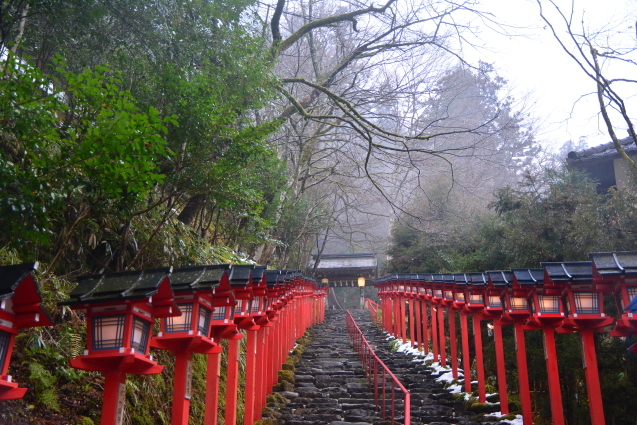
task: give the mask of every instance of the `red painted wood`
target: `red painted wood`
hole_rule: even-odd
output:
[[[399,297],[399,313],[398,317],[399,321],[399,327],[400,337],[404,343],[407,339],[406,330],[406,321],[405,300],[403,296]]]
[[[188,425],[190,398],[186,398],[186,394],[188,383],[188,363],[192,361],[192,353],[185,351],[176,352],[175,363],[175,368],[173,386],[173,399],[171,421],[171,425]]]
[[[471,361],[469,349],[469,340],[468,329],[467,314],[461,311],[460,316],[462,347],[464,384],[465,392],[472,393],[471,380],[471,369],[470,367]]]
[[[415,302],[413,299],[409,299],[409,333],[410,337],[411,347],[414,347],[415,343]]]
[[[452,377],[457,380],[458,377],[458,361],[457,349],[455,315],[455,311],[451,307],[448,311],[449,324],[450,344],[451,357]]]
[[[476,364],[478,385],[479,401],[481,403],[486,403],[486,389],[484,367],[481,327],[481,319],[477,315],[473,315],[473,324],[475,347]]]
[[[552,415],[553,425],[564,425],[564,418],[561,392],[555,342],[555,334],[553,326],[544,326],[543,328],[545,357],[548,381],[549,385],[549,393]]]
[[[433,348],[433,358],[434,362],[439,362],[438,340],[438,336],[437,313],[437,306],[431,304],[431,336]]]
[[[419,300],[415,300],[414,304],[415,306],[415,318],[416,340],[419,350],[422,350],[423,345],[422,330],[422,311],[421,313],[422,302]]]
[[[603,406],[601,392],[596,355],[593,331],[589,329],[582,329],[580,333],[583,349],[583,353],[584,367],[586,379],[589,402],[589,407],[592,425],[605,425],[604,411]]]
[[[502,325],[498,320],[493,321],[494,330],[493,328],[495,346],[496,358],[498,389],[500,401],[500,412],[503,414],[509,414],[508,397],[506,379],[505,359],[502,332]]]
[[[447,362],[446,353],[446,342],[445,327],[444,312],[444,308],[440,305],[438,305],[438,316],[439,338],[439,346],[441,366],[446,366]]]
[[[227,373],[226,388],[226,398],[225,421],[225,425],[236,425],[237,413],[237,402],[238,380],[238,367],[239,345],[239,339],[229,339],[228,344]]]
[[[105,377],[102,410],[100,425],[113,425],[117,424],[118,414],[123,414],[118,411],[120,385],[120,384],[125,386],[126,378],[126,374],[118,370],[104,373]],[[119,408],[123,408],[123,404],[119,406]]]
[[[221,353],[214,353],[207,356],[208,357],[206,379],[207,384],[206,389],[206,397],[204,419],[204,425],[217,425],[218,394],[219,390],[219,377]]]
[[[246,354],[246,366],[244,415],[244,425],[252,425],[254,420],[254,413],[256,402],[256,391],[255,387],[256,383],[255,379],[258,373],[257,362],[257,350],[258,330],[249,330],[247,335]]]
[[[422,305],[422,309],[423,333],[423,338],[424,350],[425,354],[429,354],[429,330],[428,309],[428,305],[425,301],[421,301]]]
[[[519,387],[519,394],[521,405],[523,420],[523,425],[532,425],[532,408],[529,384],[526,350],[523,324],[515,321],[514,325],[517,363]]]

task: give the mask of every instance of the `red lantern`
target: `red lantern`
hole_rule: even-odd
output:
[[[564,319],[562,327],[566,331],[578,331],[582,342],[583,357],[592,425],[601,425],[605,424],[593,333],[614,322],[613,317],[607,317],[603,310],[603,293],[610,290],[609,285],[604,283],[597,283],[593,281],[593,270],[591,262],[565,262],[563,263],[542,263],[545,270],[545,282],[549,282],[554,287],[561,290],[561,295],[564,301],[568,316]]]
[[[544,273],[544,269],[512,269],[513,275],[513,285],[507,288],[505,299],[506,315],[508,319],[512,321],[514,325],[519,388],[520,400],[524,425],[532,425],[532,408],[529,384],[524,332],[527,320],[531,317],[532,313],[529,299],[533,300],[533,298],[541,289],[543,285]],[[552,381],[557,379],[559,382],[559,377],[549,377],[550,386]],[[546,359],[547,364],[555,362],[556,364],[556,359]]]
[[[197,266],[176,269],[171,276],[171,284],[176,302],[181,312],[181,316],[164,318],[161,322],[161,332],[151,340],[151,347],[174,352],[176,358],[173,385],[173,403],[171,425],[188,424],[189,408],[191,395],[192,353],[209,354],[217,354],[222,350],[211,338],[211,324],[214,307],[213,306],[212,292],[219,284],[226,272],[226,266]]]
[[[468,276],[463,273],[454,273],[453,275],[455,283],[453,288],[454,296],[454,301],[452,305],[452,309],[460,311],[460,318],[461,332],[464,374],[464,384],[465,392],[472,393],[470,372],[471,370],[471,360],[469,350],[469,344],[467,312],[464,308],[466,304],[466,296],[467,288],[471,282]]]
[[[466,273],[470,283],[467,288],[467,292],[464,309],[473,314],[481,313],[485,306],[485,295],[488,282],[486,276],[482,273]]]
[[[151,359],[148,352],[154,318],[173,317],[181,314],[175,302],[169,279],[172,267],[159,269],[78,277],[78,285],[70,294],[70,300],[59,304],[69,306],[75,310],[86,310],[87,330],[87,349],[83,355],[70,360],[71,366],[79,369],[102,372],[105,376],[104,396],[101,425],[112,425],[122,422],[125,399],[125,384],[126,374],[159,374],[164,368]]]
[[[511,323],[506,316],[503,318],[504,309],[503,300],[508,288],[512,285],[513,277],[513,273],[509,271],[487,271],[488,281],[488,288],[486,294],[486,306],[483,312],[484,315],[493,318],[493,334],[495,345],[497,371],[498,391],[500,398],[500,407],[503,414],[509,413],[506,379],[504,351],[502,332],[502,325]]]
[[[486,402],[486,384],[485,380],[482,341],[481,322],[482,318],[481,314],[485,306],[485,295],[487,288],[487,277],[482,273],[468,273],[467,275],[471,282],[468,288],[465,306],[465,311],[471,313],[473,318],[473,329],[476,354],[476,363],[479,399],[481,403]]]
[[[637,251],[630,251],[626,252],[618,252],[610,253],[606,252],[589,254],[593,264],[593,281],[601,284],[605,283],[609,284],[614,294],[618,310],[620,316],[616,323],[615,328],[610,334],[617,337],[625,337],[637,334]]]
[[[38,268],[38,262],[25,264],[13,265],[0,267],[0,400],[17,399],[23,397],[27,390],[26,388],[18,388],[18,384],[11,381],[11,376],[7,374],[13,349],[15,338],[21,328],[40,326],[52,326],[52,321],[41,305],[42,300],[37,285],[32,273]]]

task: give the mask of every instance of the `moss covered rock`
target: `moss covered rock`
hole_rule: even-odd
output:
[[[281,382],[286,381],[290,383],[295,383],[295,376],[293,372],[289,370],[280,370],[278,373],[278,381]]]

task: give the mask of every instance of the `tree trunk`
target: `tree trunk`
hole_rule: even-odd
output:
[[[205,200],[205,195],[201,194],[196,195],[188,199],[185,206],[180,213],[177,218],[184,224],[192,226],[203,207]]]

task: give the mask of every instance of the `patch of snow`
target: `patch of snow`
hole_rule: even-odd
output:
[[[462,390],[462,386],[458,384],[453,384],[446,388],[452,391],[449,392],[452,394],[458,394],[463,392]]]
[[[522,425],[523,423],[523,419],[522,415],[516,415],[515,419],[511,420],[502,420],[501,422],[507,423],[513,425]],[[505,415],[500,412],[494,412],[484,416],[487,417],[494,417],[498,419],[507,415]]]

